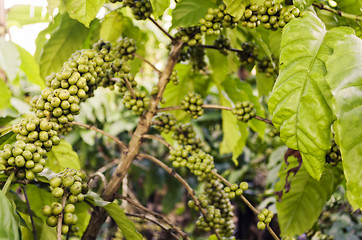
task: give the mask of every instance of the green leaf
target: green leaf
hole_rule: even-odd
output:
[[[332,95],[325,78],[327,73],[325,65],[325,62],[332,53],[334,44],[345,35],[353,32],[353,30],[345,27],[335,28],[327,31],[323,23],[314,14],[308,14],[302,18],[291,21],[283,30],[281,46],[280,65],[280,74],[274,86],[271,97],[268,102],[269,109],[273,116],[272,120],[275,126],[280,132],[280,136],[287,146],[293,149],[300,151],[307,171],[316,179],[320,178],[324,169],[325,155],[330,146],[330,127],[334,117],[330,107],[332,100]]]
[[[14,132],[12,131],[10,131],[5,134],[0,136],[0,149],[3,149],[3,146],[9,142],[13,136],[15,136]]]
[[[34,222],[37,233],[37,240],[44,240],[55,239],[57,238],[56,229],[47,225],[46,222],[36,217],[33,217]],[[21,229],[22,239],[27,240],[33,240],[33,234],[31,226],[32,225],[31,220],[29,215],[25,213],[20,213],[20,216],[23,218],[27,225],[27,227],[21,226]]]
[[[61,4],[61,0],[47,0],[48,3],[47,8],[49,14],[53,16],[54,10],[55,12],[55,9],[59,8],[59,7]]]
[[[211,1],[209,0],[200,0],[196,1],[192,0],[182,0],[181,2],[177,3],[176,8],[173,10],[172,15],[172,28],[181,27],[185,27],[189,26],[196,25],[198,24],[200,19],[204,17],[207,13],[208,8],[214,8],[218,6]]]
[[[307,171],[303,163],[296,175],[290,174],[288,180],[291,180],[291,187],[288,193],[284,192],[281,200],[276,203],[279,225],[281,229],[281,235],[292,237],[303,233],[311,228],[317,220],[323,209],[324,205],[334,191],[341,180],[342,172],[338,167],[331,167],[326,170],[319,181],[312,178]],[[296,158],[290,157],[288,160],[290,164],[287,168],[284,160],[279,171],[279,177],[280,181],[276,183],[275,190],[278,191],[283,190],[288,170],[299,165]]]
[[[339,7],[341,11],[353,14],[357,14],[360,15],[362,6],[362,1],[360,0],[341,0],[337,1]]]
[[[59,71],[63,65],[71,55],[74,52],[82,47],[84,41],[87,37],[88,29],[78,22],[72,19],[67,15],[67,14],[63,15],[60,23],[57,29],[52,33],[51,37],[45,44],[42,52],[40,58],[40,69],[41,73],[44,78],[53,72]]]
[[[361,184],[362,172],[358,170],[362,168],[362,129],[360,121],[362,117],[362,68],[361,64],[362,58],[362,40],[352,35],[349,35],[336,44],[334,53],[329,59],[326,64],[328,72],[327,76],[327,80],[331,87],[335,99],[333,103],[333,108],[337,118],[336,125],[337,135],[336,133],[337,141],[340,146],[343,162],[342,160],[347,186],[347,197],[353,208],[362,208],[362,199],[361,194],[362,188]]]
[[[59,13],[53,20],[53,21],[49,23],[48,27],[41,31],[38,35],[35,41],[36,46],[36,50],[34,54],[34,58],[38,64],[40,61],[41,53],[42,53],[44,46],[48,40],[47,37],[48,36],[58,27],[60,22],[61,22],[62,17]]]
[[[18,51],[13,43],[5,40],[4,38],[0,38],[0,69],[4,70],[8,78],[8,80],[13,81],[16,77],[21,64],[19,52]]]
[[[307,8],[311,5],[312,5],[313,1],[314,0],[293,0],[293,4],[298,8],[302,10],[306,9]]]
[[[260,96],[268,96],[272,89],[274,84],[275,80],[273,76],[272,76],[267,77],[265,73],[262,73],[257,70],[256,73],[256,80],[258,92]]]
[[[18,224],[14,216],[15,212],[11,203],[2,191],[0,191],[0,204],[1,208],[0,215],[0,222],[1,226],[0,231],[0,239],[7,239],[16,240],[20,239]]]
[[[9,88],[6,83],[5,83],[3,79],[0,78],[0,90],[1,94],[0,101],[0,110],[4,109],[9,106],[10,101],[11,97],[11,93]]]
[[[42,22],[48,22],[49,20],[49,15],[45,12],[44,14],[44,8],[39,6],[29,5],[16,4],[9,9],[7,13],[7,24],[9,27],[12,26],[20,26]]]
[[[25,73],[29,80],[31,82],[38,85],[42,88],[45,88],[45,83],[44,79],[41,78],[40,73],[39,66],[36,62],[33,56],[27,51],[23,48],[18,45],[16,45],[17,48],[20,54],[21,62],[20,70],[21,69]]]
[[[245,9],[249,1],[241,0],[225,0],[224,2],[226,6],[226,10],[230,15],[234,17],[238,20],[239,19],[243,16]]]
[[[67,12],[68,12],[70,17],[77,20],[82,23],[87,27],[89,27],[90,22],[95,18],[98,12],[103,5],[105,1],[106,0],[64,0],[65,5]]]
[[[258,98],[254,95],[251,86],[247,83],[242,81],[236,77],[229,75],[222,84],[229,98],[235,103],[241,101],[249,101],[253,103],[257,115],[263,117],[265,116],[262,108]],[[255,119],[253,119],[248,122],[248,124],[254,131],[258,133],[259,137],[263,139],[264,138],[265,128],[266,128],[265,123]],[[234,116],[233,114],[234,118],[237,118]]]
[[[48,158],[47,165],[51,170],[55,172],[59,172],[67,168],[73,168],[77,170],[80,170],[80,164],[78,154],[74,151],[73,151],[72,147],[69,143],[62,139],[59,145],[58,146],[54,146],[51,151],[47,153]]]
[[[157,21],[158,17],[163,15],[164,11],[168,8],[170,4],[170,0],[150,0],[150,1],[152,5],[153,10],[153,14],[155,17]]]
[[[141,234],[137,232],[137,231],[133,222],[127,218],[127,217],[124,212],[120,207],[120,206],[115,203],[110,203],[103,207],[107,212],[113,219],[121,230],[123,234],[126,238],[128,240],[141,240],[143,239]]]
[[[233,114],[229,111],[222,111],[222,121],[223,139],[220,145],[220,154],[228,153],[232,153],[232,159],[235,165],[239,165],[237,159],[242,152],[249,134],[246,123],[239,122]],[[231,107],[231,104],[224,95],[224,93],[220,92],[219,97],[221,106]]]
[[[125,27],[125,23],[123,15],[118,11],[113,11],[106,15],[101,25],[100,32],[100,38],[104,40],[114,42],[121,36],[123,31]]]

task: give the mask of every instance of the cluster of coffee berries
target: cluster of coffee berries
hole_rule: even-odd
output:
[[[173,132],[172,138],[177,141],[178,144],[184,146],[188,145],[192,146],[192,151],[198,151],[198,150],[203,148],[204,144],[201,140],[201,139],[196,137],[196,133],[190,123],[181,123],[177,124],[175,129]]]
[[[111,66],[115,61],[119,61],[116,55],[121,56],[120,53],[115,51],[109,42],[100,41],[91,49],[76,51],[66,63],[64,63],[63,67],[58,73],[54,73],[46,78],[46,83],[48,87],[42,91],[41,96],[35,97],[31,102],[32,108],[36,113],[37,117],[42,118],[49,118],[51,122],[59,123],[60,133],[66,133],[69,129],[67,123],[74,120],[74,115],[79,114],[80,108],[79,103],[94,95],[94,90],[100,85],[105,87],[115,84],[110,79],[115,73]]]
[[[200,27],[201,32],[205,33],[208,35],[220,35],[222,29],[225,28],[234,28],[237,24],[237,23],[236,19],[226,12],[226,6],[222,4],[218,8],[212,9],[214,8],[209,8],[207,13],[203,19],[202,17],[199,21]]]
[[[203,100],[199,94],[190,91],[182,100],[181,103],[181,109],[189,114],[192,118],[196,119],[201,116],[203,115],[204,111],[202,107],[203,103]]]
[[[223,191],[223,185],[217,179],[211,178],[206,182],[204,190],[205,194],[198,197],[202,207],[206,208],[206,219],[202,214],[199,218],[196,223],[198,227],[206,231],[210,231],[212,228],[216,232],[223,237],[228,237],[232,236],[235,226],[233,220],[234,213],[233,212],[233,207],[228,196],[228,194]]]
[[[215,39],[213,44],[223,55],[227,55],[228,53],[227,49],[231,49],[231,46],[230,41],[225,35],[221,35],[216,39]]]
[[[134,16],[136,20],[142,20],[146,19],[151,16],[151,15],[153,11],[151,3],[149,0],[121,0],[121,1],[123,4],[123,6],[127,6],[131,8]]]
[[[120,79],[114,84],[117,86],[117,90],[119,91],[122,96],[129,90],[126,83],[127,80],[129,84],[133,89],[137,87],[137,82],[135,79],[134,75],[130,73],[125,73],[123,70],[123,73],[119,72],[116,75],[114,75]]]
[[[244,65],[254,65],[256,60],[257,60],[258,54],[259,51],[257,46],[252,42],[243,42],[241,45],[241,51],[238,51],[237,54],[238,57],[240,62]]]
[[[254,4],[247,6],[241,19],[241,25],[248,28],[255,28],[261,24],[265,29],[277,30],[278,28],[282,28],[291,20],[300,16],[300,10],[293,5],[284,7],[279,3],[275,3],[274,0],[266,0],[263,5],[258,6],[257,4]]]
[[[178,31],[175,35],[175,38],[181,38],[182,41],[190,46],[194,46],[198,44],[201,44],[202,39],[202,35],[200,29],[200,27],[196,26],[190,26],[192,27],[180,28]]]
[[[182,167],[187,167],[193,174],[199,178],[199,180],[203,180],[207,178],[212,170],[214,169],[214,160],[212,156],[208,154],[201,150],[197,151],[198,152],[192,151],[192,146],[188,145],[184,147],[179,145],[170,151],[170,155],[168,159],[172,162],[172,164],[175,168]]]
[[[134,59],[134,57],[133,53],[137,52],[136,51],[136,41],[133,39],[132,39],[125,37],[117,42],[117,46],[115,47],[116,55],[115,57],[125,61]]]
[[[254,104],[248,101],[243,101],[245,102],[239,102],[235,103],[235,108],[232,109],[232,112],[240,122],[241,121],[247,122],[254,117],[255,117],[256,113],[256,111],[254,108]]]
[[[13,144],[8,144],[4,145],[4,149],[0,151],[0,170],[5,170],[5,174],[10,175],[13,171],[16,178],[22,180],[22,179],[33,180],[38,173],[42,172],[46,163],[46,152],[51,150],[53,146],[59,145],[60,141],[57,131],[59,128],[58,124],[49,122],[45,119],[40,119],[36,117],[33,117],[29,119],[22,119],[21,122],[13,126],[13,131],[16,135],[17,141]]]
[[[273,213],[269,210],[267,209],[263,209],[258,215],[258,220],[259,220],[257,224],[257,228],[260,230],[264,230],[266,226],[266,225],[270,223],[273,217]]]
[[[278,131],[276,128],[273,128],[269,130],[267,134],[268,136],[272,138],[272,137],[279,136],[279,132]]]
[[[177,74],[177,70],[173,70],[170,76],[169,81],[171,81],[174,85],[178,85],[179,83],[179,79]]]
[[[71,226],[75,225],[78,221],[78,217],[75,213],[75,203],[80,202],[84,200],[84,196],[88,191],[88,187],[86,181],[86,176],[85,172],[81,170],[77,171],[74,169],[67,169],[55,176],[50,181],[50,188],[54,197],[62,200],[54,202],[50,205],[45,205],[42,209],[42,214],[47,217],[46,223],[51,227],[55,227],[58,222],[58,216],[62,214],[62,234],[67,234]],[[65,203],[63,208],[63,206],[61,202]],[[73,232],[76,229],[72,229]]]
[[[265,73],[267,77],[271,77],[271,76],[275,78],[277,77],[279,72],[278,63],[278,59],[276,59],[273,55],[271,60],[269,56],[265,56],[262,60],[257,63],[257,68],[258,72],[263,73]]]
[[[123,98],[123,103],[126,108],[132,110],[135,114],[140,115],[146,110],[147,110],[150,104],[150,99],[145,91],[141,91],[136,89],[135,91],[134,89],[134,96],[131,95],[133,94],[129,91],[126,92]]]
[[[156,123],[154,127],[155,127],[155,129],[161,132],[168,133],[171,131],[175,131],[176,129],[176,125],[177,121],[174,115],[167,113],[161,113],[161,114],[155,117],[154,119]]]
[[[240,22],[243,27],[252,28],[259,26],[260,22],[258,18],[258,6],[257,4],[253,4],[246,7],[243,15],[240,20],[241,20]]]
[[[341,153],[338,145],[333,140],[331,148],[329,150],[326,155],[326,162],[334,166],[338,164],[342,159]]]
[[[234,183],[235,184],[231,184],[231,185],[224,188],[224,192],[228,194],[228,196],[230,199],[234,199],[237,196],[244,194],[242,193],[248,189],[248,183],[246,182],[241,182],[239,185]]]

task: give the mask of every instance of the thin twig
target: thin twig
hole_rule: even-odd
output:
[[[232,109],[232,108],[224,106],[213,104],[204,104],[200,107],[205,108],[215,109],[226,110],[231,111]]]
[[[126,196],[120,196],[118,197],[125,200],[129,203],[140,209],[145,212],[153,216],[157,219],[159,219],[170,226],[172,228],[184,239],[189,239],[189,238],[185,232],[184,232],[170,221],[170,220],[160,214],[149,209],[145,207],[139,203]]]
[[[90,176],[89,181],[97,177],[98,177],[102,180],[103,186],[105,189],[107,185],[107,180],[105,176],[100,172],[98,171],[96,172]],[[93,185],[93,181],[92,183],[89,183],[89,185]]]
[[[127,78],[128,77],[125,77],[122,79],[125,83],[127,88],[130,92],[131,95],[133,99],[137,99],[136,98],[135,92],[132,86]],[[117,78],[110,78],[111,81],[121,81],[121,79]]]
[[[69,124],[74,125],[75,125],[92,130],[93,130],[100,133],[105,136],[109,137],[110,138],[114,141],[120,146],[123,151],[123,152],[127,152],[127,148],[128,149],[125,143],[124,143],[117,138],[106,132],[92,125],[88,125],[83,123],[75,122],[69,122]]]
[[[161,71],[154,66],[151,62],[147,60],[143,57],[136,53],[133,53],[133,55],[141,60],[146,63],[157,72],[159,73],[157,74],[161,74]]]
[[[259,120],[271,125],[272,126],[274,126],[271,120],[263,118],[263,117],[258,116],[254,116],[255,119]]]
[[[259,214],[259,212],[246,198],[242,195],[239,196],[246,205],[252,210],[255,215]],[[231,187],[231,183],[219,174],[214,170],[212,170],[211,173],[222,182],[226,185],[226,186]],[[275,240],[280,240],[279,238],[271,228],[267,224],[267,229],[270,234],[272,235]]]
[[[156,220],[147,216],[147,215],[142,214],[130,213],[124,213],[128,216],[133,217],[140,218],[144,220],[147,220],[157,225],[166,231],[176,239],[180,239],[172,232],[172,230],[167,228],[160,223]]]
[[[143,137],[143,138],[148,139],[152,139],[157,141],[164,145],[170,149],[173,146],[167,142],[166,141],[165,139],[159,136],[155,135],[148,134],[144,134]]]
[[[172,36],[162,27],[151,17],[148,17],[149,20],[153,22],[156,26],[158,28],[169,38],[170,38],[172,42],[176,42],[176,39]]]
[[[171,111],[176,110],[180,110],[181,108],[181,106],[169,106],[171,107],[158,108],[157,111],[158,112]]]
[[[197,47],[211,49],[219,50],[219,48],[213,45],[197,45]],[[227,48],[229,49],[225,49],[229,51],[242,53],[243,51],[243,50],[232,48]]]
[[[207,214],[205,210],[201,205],[197,197],[196,196],[194,191],[186,181],[176,172],[171,168],[158,159],[150,155],[142,153],[139,153],[138,156],[140,158],[146,158],[152,161],[161,167],[172,176],[174,177],[185,187],[189,194],[192,198],[195,203],[195,205],[199,208],[201,212],[204,217],[205,221],[207,221]],[[219,234],[218,233],[214,231],[214,234],[218,237],[216,238],[221,239]]]
[[[59,215],[58,217],[57,230],[57,240],[62,240],[62,229],[63,213],[64,215],[63,210],[62,211]],[[64,194],[61,200],[62,209],[64,209],[68,195],[67,197],[67,194]]]
[[[32,227],[32,231],[34,239],[35,240],[37,240],[37,232],[36,230],[34,221],[33,216],[30,205],[28,197],[26,191],[26,186],[22,186],[21,189],[22,187],[23,192],[26,202],[28,210],[29,216],[31,221]]]
[[[322,10],[325,10],[331,12],[340,16],[346,18],[357,21],[362,21],[362,17],[357,15],[346,13],[339,10],[334,9],[324,4],[320,3],[313,3],[312,5]]]

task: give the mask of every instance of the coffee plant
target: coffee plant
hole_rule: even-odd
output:
[[[361,239],[362,177],[362,128],[360,122],[362,115],[362,2],[350,0],[333,1],[269,0],[88,0],[48,1],[47,9],[31,5],[15,5],[5,10],[4,0],[0,0],[0,200],[0,239],[24,239],[129,239],[357,239]],[[36,49],[34,55],[12,41],[12,27],[48,21],[48,26],[39,33],[35,41]]]

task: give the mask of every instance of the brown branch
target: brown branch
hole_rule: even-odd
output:
[[[127,152],[127,148],[126,144],[121,141],[117,138],[106,132],[92,125],[88,125],[83,123],[75,122],[69,122],[70,125],[74,125],[85,128],[96,131],[109,138],[116,142],[121,148],[124,151],[122,152]]]
[[[57,232],[57,240],[62,240],[62,226],[63,216],[64,212],[63,212],[66,202],[68,196],[66,195],[68,194],[64,194],[61,200],[62,209],[63,209],[61,213],[60,213],[58,217]]]
[[[151,17],[148,17],[149,20],[158,28],[169,38],[170,38],[172,42],[176,43],[178,41],[172,36],[162,27]]]
[[[150,155],[142,153],[141,153],[137,156],[141,158],[146,158],[152,161],[161,167],[172,176],[174,177],[185,187],[189,194],[192,198],[195,203],[195,205],[199,208],[201,212],[204,217],[205,221],[207,221],[207,214],[205,210],[201,205],[197,197],[196,196],[194,191],[188,183],[176,172],[161,161],[154,157]],[[216,238],[221,239],[218,233],[214,231],[214,234],[218,237]]]
[[[252,210],[255,215],[258,215],[259,213],[259,212],[246,198],[242,195],[239,196],[246,205]],[[230,187],[231,187],[231,183],[219,174],[214,170],[210,172],[212,173],[212,174],[227,186]],[[272,235],[275,240],[280,240],[279,238],[271,228],[267,224],[267,229],[270,234]]]
[[[152,119],[156,112],[157,107],[161,99],[169,78],[178,60],[178,57],[183,45],[184,44],[180,41],[173,45],[171,50],[165,67],[159,77],[158,86],[159,91],[158,91],[157,95],[151,98],[149,109],[141,116],[136,129],[130,140],[127,154],[122,154],[121,159],[110,180],[107,187],[102,194],[102,198],[107,201],[113,201],[115,197],[115,193],[117,193],[124,177],[125,177],[133,161],[138,154],[142,143],[142,136],[147,133],[152,123]],[[103,223],[105,222],[107,214],[105,210],[99,206],[93,209],[92,215],[86,230],[83,235],[82,240],[92,240],[96,239],[98,233]]]
[[[159,142],[165,146],[170,149],[173,146],[167,142],[166,141],[165,139],[161,137],[156,135],[146,134],[142,136],[144,137],[142,138],[147,139],[151,139],[155,140]]]
[[[127,77],[125,77],[122,79],[125,83],[127,88],[130,92],[131,95],[133,99],[136,99],[136,96],[133,88],[129,81],[128,81]],[[121,79],[117,78],[110,78],[111,81],[121,81]]]
[[[213,104],[204,104],[200,107],[205,108],[215,109],[226,110],[231,111],[232,109],[232,108],[224,106]]]
[[[159,219],[170,226],[173,229],[184,239],[186,239],[188,240],[189,238],[185,232],[184,232],[170,221],[170,220],[158,213],[151,210],[150,210],[139,203],[126,196],[120,196],[118,197],[125,200],[129,203],[147,213],[153,216],[157,219]]]
[[[34,221],[32,212],[29,201],[26,191],[26,186],[22,186],[21,189],[22,187],[23,192],[26,202],[28,210],[29,216],[31,221],[32,227],[32,231],[34,239],[35,240],[37,240],[37,230],[36,230]]]
[[[157,72],[159,73],[157,74],[161,74],[161,71],[154,66],[151,62],[147,60],[143,57],[136,53],[133,53],[133,55],[141,60],[147,64]]]
[[[357,15],[347,13],[331,8],[327,5],[320,3],[313,3],[312,5],[315,7],[319,8],[319,9],[328,11],[338,15],[339,16],[353,20],[358,21],[362,21],[362,17]]]
[[[213,45],[197,45],[197,47],[211,49],[219,50],[219,48]],[[242,50],[233,48],[230,48],[226,49],[226,50],[234,52],[240,52],[240,53],[244,51]]]
[[[147,220],[157,225],[166,231],[171,235],[173,235],[171,236],[175,238],[173,239],[179,239],[172,231],[172,230],[167,228],[160,223],[156,220],[147,216],[147,215],[142,214],[130,213],[124,213],[128,216],[133,217],[140,218],[144,220]]]

